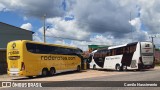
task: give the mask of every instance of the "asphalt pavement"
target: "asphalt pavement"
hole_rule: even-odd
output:
[[[160,86],[160,69],[150,69],[152,70],[135,71],[126,71],[129,72],[134,72],[132,73],[120,74],[107,76],[103,76],[87,78],[80,79],[70,80],[69,79],[68,84],[64,84],[67,86],[63,86],[64,83],[67,83],[67,82],[62,81],[60,82],[48,82],[43,85],[53,86],[52,87],[33,88],[23,88],[25,90],[160,90],[160,87],[139,87],[134,86],[128,87],[123,87],[122,84],[127,83],[127,85],[129,85],[133,84],[133,81],[136,85],[136,83],[140,83],[139,82],[144,84],[143,82],[151,83],[155,83],[159,86]],[[22,88],[3,88],[1,89],[8,90],[21,90]],[[62,84],[62,87],[59,87],[53,85],[59,85]],[[120,83],[121,87],[115,87],[117,83],[118,86]],[[108,87],[107,85],[114,85]],[[106,71],[104,70],[99,70],[102,71]]]

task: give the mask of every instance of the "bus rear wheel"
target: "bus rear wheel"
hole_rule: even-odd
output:
[[[121,68],[119,64],[116,65],[116,70],[119,71],[121,70]]]
[[[42,76],[44,77],[48,75],[48,69],[44,68],[42,71]]]
[[[77,71],[80,72],[81,70],[80,66],[77,66]]]
[[[52,66],[52,68],[50,68],[50,75],[53,76],[55,74],[55,70]]]
[[[33,76],[26,76],[29,78],[33,78]]]
[[[125,65],[123,65],[122,68],[123,71],[127,71],[127,66]]]
[[[96,70],[96,65],[93,65],[93,70]]]

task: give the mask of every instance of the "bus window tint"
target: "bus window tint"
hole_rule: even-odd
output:
[[[132,52],[130,53],[135,52],[136,48],[135,44],[134,46],[130,46],[130,52]]]
[[[80,49],[76,49],[66,48],[53,46],[45,45],[36,44],[30,43],[26,43],[26,47],[28,51],[32,53],[43,54],[61,54],[68,55],[66,54],[73,55],[81,55],[83,51]]]
[[[28,51],[34,53],[36,53],[36,46],[30,43],[27,43],[26,46]]]

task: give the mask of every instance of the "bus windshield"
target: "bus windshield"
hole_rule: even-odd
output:
[[[146,55],[153,55],[154,50],[153,49],[153,44],[149,42],[141,42],[141,54]]]

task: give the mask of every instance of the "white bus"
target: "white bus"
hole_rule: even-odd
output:
[[[92,54],[92,59],[90,63],[90,68],[97,69],[103,68],[104,69],[116,69],[117,71],[131,69],[135,69],[139,70],[144,69],[154,68],[154,47],[153,43],[149,42],[136,42],[134,43],[130,43],[122,45],[116,46],[111,46],[111,47],[98,50],[94,51]]]

